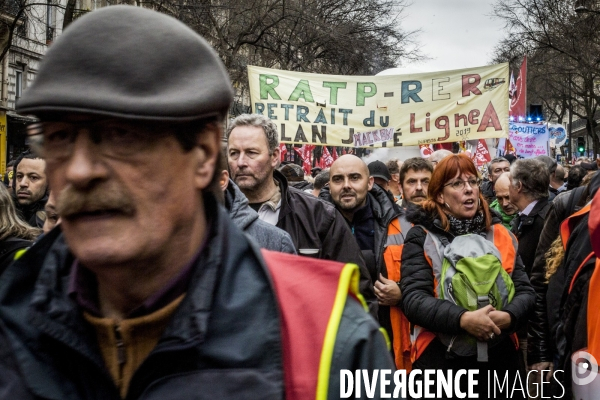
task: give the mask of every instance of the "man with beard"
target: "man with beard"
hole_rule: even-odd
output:
[[[13,186],[15,190],[16,202],[16,206],[19,213],[23,220],[32,226],[40,228],[43,226],[45,217],[44,212],[44,208],[48,198],[48,186],[45,169],[46,165],[45,160],[28,152],[21,155],[15,164],[13,178]]]
[[[410,224],[406,222],[399,207],[391,200],[386,191],[374,183],[374,179],[364,161],[353,155],[343,155],[330,166],[329,197],[336,207],[343,215],[355,236],[365,259],[372,279],[376,283],[373,288],[379,303],[379,322],[388,334],[393,344],[392,354],[395,359],[396,367],[400,369],[410,369],[410,355],[408,349],[409,337],[408,322],[398,307],[400,298],[399,281],[399,264],[403,237],[400,231],[401,227],[406,231],[410,228]]]
[[[372,291],[372,284],[358,248],[350,230],[342,217],[332,205],[307,193],[290,186],[282,173],[276,169],[280,159],[278,134],[276,124],[265,116],[256,114],[243,114],[233,120],[227,130],[227,151],[229,167],[232,179],[247,198],[251,207],[259,213],[259,218],[289,233],[298,254],[316,258],[356,263],[361,269],[361,291],[367,300],[373,314],[376,314],[376,305]]]
[[[403,208],[407,208],[411,204],[419,204],[427,199],[427,190],[433,171],[433,165],[428,160],[418,157],[406,159],[400,171],[400,182],[403,194],[402,205]]]
[[[111,6],[87,13],[75,21],[53,44],[41,62],[36,79],[17,104],[17,112],[36,115],[40,122],[28,130],[29,146],[46,160],[49,185],[56,194],[62,229],[54,228],[5,271],[0,288],[0,391],[2,398],[79,400],[84,399],[298,399],[339,397],[341,369],[392,369],[383,336],[357,299],[358,270],[355,265],[309,259],[276,252],[260,251],[230,219],[216,199],[220,174],[216,173],[224,120],[234,96],[225,67],[213,49],[197,33],[174,18],[141,7]]]

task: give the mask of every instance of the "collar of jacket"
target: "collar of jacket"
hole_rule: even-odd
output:
[[[442,228],[440,219],[437,213],[429,213],[422,208],[421,206],[411,203],[406,210],[406,217],[408,221],[415,225],[420,225],[437,234],[442,234],[450,237],[454,237],[451,232],[446,231]],[[492,220],[491,225],[503,223],[501,219],[495,211],[490,210]]]
[[[375,219],[379,225],[384,226],[386,230],[390,222],[401,214],[401,209],[394,203],[390,199],[384,190],[375,183],[372,188],[368,193],[373,214]]]
[[[531,225],[534,223],[535,219],[549,203],[548,197],[538,199],[538,201],[528,215],[519,215],[519,218],[514,218],[518,220],[520,219],[520,223],[521,227],[524,226]]]
[[[299,190],[289,186],[287,180],[283,174],[279,171],[276,168],[273,172],[273,177],[279,185],[281,196],[281,204],[278,221],[279,220],[283,219],[284,216],[291,212],[291,209],[289,203],[289,198],[288,194],[290,190]]]
[[[99,354],[92,351],[95,347],[93,343],[85,340],[93,337],[75,302],[70,299],[67,294],[68,280],[73,258],[58,226],[44,237],[14,264],[15,268],[9,268],[6,272],[12,275],[10,279],[17,283],[14,287],[30,284],[34,288],[30,304],[23,304],[21,308],[12,307],[3,310],[0,305],[0,319],[8,321],[21,318],[18,314],[26,313],[31,330],[23,333],[35,336],[38,330],[86,356],[100,366],[104,366]],[[206,212],[213,216],[212,236],[208,239],[205,249],[198,258],[197,264],[203,268],[195,268],[191,278],[190,290],[180,305],[157,347],[192,346],[202,341],[207,330],[214,290],[216,285],[217,269],[221,262],[221,255],[227,238],[223,233],[223,224],[233,224],[226,215],[226,211],[217,205],[216,201],[211,195],[205,195]],[[14,289],[6,287],[0,290],[0,302],[7,296],[6,292]]]

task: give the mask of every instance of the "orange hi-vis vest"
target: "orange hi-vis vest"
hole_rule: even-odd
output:
[[[407,221],[403,214],[390,223],[388,227],[386,246],[383,255],[387,273],[387,278],[396,282],[399,282],[401,278],[401,258],[404,241],[406,235],[413,225]],[[411,356],[410,323],[399,307],[395,306],[389,307],[392,335],[392,345],[396,367],[410,372],[412,368]]]
[[[348,295],[361,302],[367,313],[368,309],[358,290],[360,277],[358,266],[354,264],[344,264],[337,262],[262,250],[262,255],[271,274],[280,309],[281,320],[285,392],[287,400],[327,399],[331,366],[336,339],[342,315]]]
[[[493,243],[499,251],[501,258],[501,263],[503,268],[510,276],[513,272],[518,254],[517,249],[518,243],[516,237],[501,224],[494,224],[486,235],[486,239]],[[424,251],[425,257],[432,269],[434,280],[434,294],[436,298],[440,298],[439,293],[442,293],[442,276],[443,250],[441,241],[427,230],[423,228],[426,232],[426,238],[424,244]],[[437,334],[417,325],[411,325],[411,340],[412,344],[411,359],[413,363],[419,358],[427,347],[435,338]],[[518,346],[518,340],[515,333],[511,337],[517,348]]]

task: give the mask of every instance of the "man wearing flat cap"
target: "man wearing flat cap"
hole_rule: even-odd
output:
[[[228,76],[217,55],[201,37],[173,18],[138,7],[112,5],[79,18],[54,42],[41,64],[37,78],[17,104],[18,113],[38,116],[40,123],[30,128],[29,141],[32,149],[46,160],[48,181],[57,198],[57,211],[63,220],[3,273],[0,289],[0,391],[2,398],[21,399],[299,399],[340,397],[340,369],[392,368],[384,338],[357,298],[357,266],[259,250],[230,220],[225,209],[215,201],[219,175],[215,173],[222,134],[222,121],[233,99]]]

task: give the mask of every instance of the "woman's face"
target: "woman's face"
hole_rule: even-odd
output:
[[[438,197],[437,201],[443,206],[448,213],[457,218],[464,219],[473,218],[478,210],[479,200],[479,184],[478,177],[469,173],[462,173],[458,172],[456,176],[445,183],[443,191]]]

